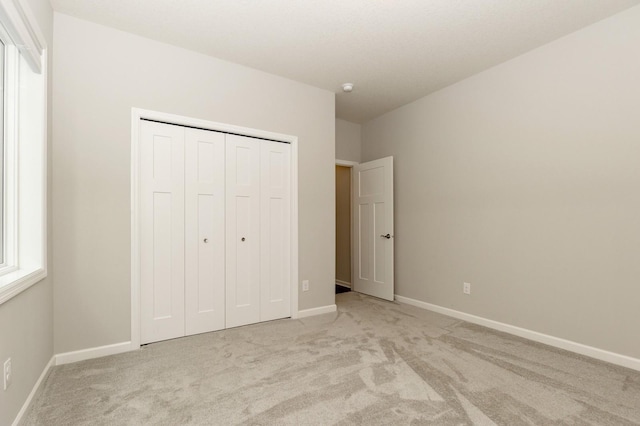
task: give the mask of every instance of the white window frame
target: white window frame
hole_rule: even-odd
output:
[[[3,163],[4,182],[2,206],[3,212],[2,218],[3,236],[2,240],[4,261],[0,265],[0,277],[18,269],[16,256],[17,250],[17,222],[16,173],[17,169],[16,154],[17,126],[18,95],[19,53],[10,37],[2,25],[0,25],[0,36],[5,46],[3,81],[4,87],[3,127],[4,131],[3,140]]]
[[[0,305],[43,279],[47,276],[47,52],[44,38],[28,5],[22,0],[0,0],[0,36],[5,44],[5,70],[4,147],[4,219],[2,224],[4,233],[4,261],[0,266]]]

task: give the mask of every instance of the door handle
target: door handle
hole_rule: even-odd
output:
[[[390,239],[391,237],[391,236],[388,232],[386,235],[381,235],[379,236],[383,238]]]

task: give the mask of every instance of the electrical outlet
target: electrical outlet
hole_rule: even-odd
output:
[[[11,385],[12,377],[12,371],[11,358],[8,358],[4,363],[4,375],[3,373],[4,381],[4,390],[7,390],[10,385]]]
[[[471,294],[471,284],[465,282],[463,285],[463,293],[469,295]]]
[[[302,290],[306,292],[307,291],[309,291],[309,280],[303,280],[302,283]]]

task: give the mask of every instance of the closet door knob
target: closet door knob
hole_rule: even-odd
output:
[[[208,243],[208,239],[206,238],[205,237],[203,241],[205,242],[203,243]]]
[[[381,235],[379,236],[383,238],[390,239],[391,237],[391,235],[387,233],[386,235]]]
[[[245,241],[245,237],[242,237],[241,240],[242,241],[244,242]]]

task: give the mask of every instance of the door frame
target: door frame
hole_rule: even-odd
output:
[[[351,249],[349,254],[350,258],[351,270],[351,275],[350,279],[351,283],[350,289],[354,292],[354,267],[353,244],[353,215],[350,211],[350,241]],[[361,163],[355,161],[343,160],[335,159],[335,165],[338,166],[348,167],[351,171],[350,182],[351,189],[350,196],[350,206],[352,205],[353,197],[353,167]],[[335,184],[334,186],[334,193],[335,191]],[[336,279],[334,276],[334,282]]]
[[[245,127],[221,123],[172,114],[138,108],[133,107],[131,111],[131,346],[131,350],[140,349],[140,328],[141,324],[140,311],[140,258],[141,254],[140,235],[140,153],[139,140],[141,119],[145,119],[163,122],[169,124],[179,125],[263,139],[273,140],[291,144],[291,269],[290,273],[291,281],[291,318],[297,318],[299,314],[298,309],[298,144],[298,137],[294,136]]]

